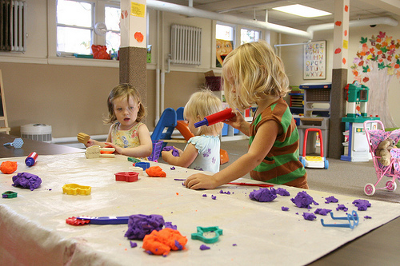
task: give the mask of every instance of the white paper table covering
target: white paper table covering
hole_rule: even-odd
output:
[[[7,160],[18,161],[18,170],[13,174],[0,174],[0,193],[11,190],[19,193],[15,199],[0,199],[0,264],[51,265],[70,263],[74,265],[130,265],[134,264],[143,265],[158,263],[176,265],[204,265],[209,264],[220,265],[224,263],[243,265],[265,264],[278,265],[304,265],[317,259],[346,243],[399,216],[400,212],[400,205],[366,198],[373,205],[366,211],[357,211],[361,222],[352,230],[348,228],[323,227],[320,221],[322,217],[326,223],[342,223],[342,221],[334,221],[328,216],[316,215],[317,219],[313,221],[304,220],[302,214],[309,210],[296,207],[291,201],[302,190],[284,186],[274,186],[284,188],[290,192],[290,197],[279,196],[272,202],[263,203],[250,200],[249,193],[257,187],[225,185],[213,190],[194,191],[182,186],[182,182],[173,179],[184,178],[197,171],[178,167],[172,171],[170,165],[151,162],[151,166],[158,165],[167,173],[167,178],[149,178],[145,172],[136,183],[115,181],[114,173],[128,171],[132,164],[125,156],[110,158],[86,159],[83,153],[75,154],[40,156],[36,165],[30,168],[24,165],[25,157],[2,159],[0,163]],[[128,225],[96,225],[74,226],[66,224],[66,218],[74,216],[125,216],[134,214],[158,214],[163,216],[164,220],[178,226],[180,233],[188,238],[187,249],[182,251],[172,251],[167,257],[147,255],[141,247],[143,241],[136,241],[139,247],[131,248],[130,243],[124,236]],[[344,204],[350,211],[358,209],[351,203],[357,198],[310,190],[306,191],[319,205],[312,205],[311,213],[318,208],[331,208],[336,216],[346,216],[344,211],[336,211],[338,204]],[[219,226],[224,232],[216,244],[207,244],[211,249],[203,251],[199,249],[203,242],[191,239],[191,233],[195,233],[197,226]],[[20,172],[28,172],[39,176],[43,181],[42,185],[34,191],[13,187],[12,177]],[[87,196],[62,194],[62,185],[70,183],[91,186],[91,195]],[[325,197],[335,196],[340,202],[325,204]],[[281,210],[282,206],[289,207],[289,211],[285,212]],[[232,194],[220,194],[221,189]],[[257,182],[240,179],[239,182]],[[367,215],[373,219],[363,219]],[[214,201],[212,195],[217,196]]]

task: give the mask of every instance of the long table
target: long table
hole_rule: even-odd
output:
[[[176,167],[173,171],[169,165],[151,162],[153,166],[160,166],[167,174],[167,178],[150,178],[144,173],[136,183],[115,181],[115,172],[129,171],[132,165],[124,155],[113,158],[86,159],[81,150],[77,152],[55,155],[40,154],[36,165],[29,168],[24,164],[25,156],[4,158],[0,161],[11,160],[18,162],[18,172],[28,172],[39,176],[43,181],[40,187],[33,191],[12,186],[12,175],[0,174],[0,193],[10,190],[18,192],[18,198],[0,200],[0,264],[49,265],[72,263],[79,265],[113,265],[152,264],[196,265],[229,263],[239,265],[248,264],[295,265],[344,264],[363,265],[382,264],[393,265],[398,262],[399,231],[397,227],[400,213],[400,205],[368,199],[372,205],[366,212],[358,211],[360,222],[355,228],[322,227],[321,218],[327,223],[332,223],[330,216],[318,216],[314,221],[303,220],[302,213],[314,211],[318,208],[329,208],[338,216],[346,216],[344,211],[336,210],[337,204],[325,204],[325,198],[333,196],[351,210],[358,210],[352,203],[356,198],[310,190],[306,192],[320,205],[312,205],[311,210],[296,207],[291,201],[301,190],[295,188],[280,186],[290,192],[290,197],[278,196],[273,202],[257,202],[249,199],[249,194],[256,188],[243,186],[225,185],[213,190],[197,191],[185,189],[177,179],[183,179],[197,171]],[[96,225],[74,226],[66,224],[67,217],[80,215],[93,216],[125,216],[134,214],[158,214],[163,216],[164,220],[176,225],[179,232],[189,239],[185,250],[172,252],[166,257],[148,255],[141,247],[143,241],[135,241],[139,246],[131,249],[130,242],[124,235],[128,225]],[[219,226],[224,233],[215,244],[206,244],[210,250],[200,251],[201,241],[191,239],[191,234],[196,232],[197,227]],[[91,186],[91,196],[62,194],[62,186],[70,183]],[[64,152],[73,151],[57,145],[50,147]],[[30,148],[37,151],[45,143],[38,143]],[[283,206],[290,208],[287,212],[281,211]]]

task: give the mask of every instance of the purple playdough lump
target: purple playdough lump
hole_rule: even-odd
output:
[[[165,222],[165,228],[170,228],[174,230],[177,230],[177,226],[172,224],[172,222]]]
[[[200,246],[200,250],[206,250],[210,249],[210,247],[203,244]]]
[[[42,182],[42,180],[37,176],[36,175],[24,172],[20,173],[12,177],[13,183],[14,181],[13,186],[18,187],[28,188],[32,191],[37,188],[39,187]]]
[[[332,196],[325,198],[326,202],[325,201],[326,204],[333,203],[337,203],[338,202],[338,198],[337,200],[334,196]]]
[[[330,212],[333,210],[329,209],[325,209],[317,208],[314,213],[317,214],[319,214],[325,216]]]
[[[291,199],[291,200],[297,207],[302,208],[309,208],[310,204],[311,204],[314,202],[313,198],[304,191],[303,192],[299,192],[296,196],[296,197]]]
[[[160,215],[148,215],[138,214],[136,215],[132,215],[129,217],[128,224],[128,229],[126,233],[125,232],[125,237],[126,237],[131,240],[135,239],[142,240],[145,236],[146,235],[150,234],[153,230],[157,230],[158,231],[162,229],[165,223],[163,217]]]
[[[267,188],[260,188],[262,189],[252,191],[249,195],[250,199],[259,201],[260,202],[270,202],[277,198],[275,191],[276,190],[271,190]]]
[[[303,213],[303,216],[305,220],[309,220],[312,221],[317,218],[316,217],[313,213],[312,213]]]
[[[367,200],[357,199],[359,200],[355,200],[351,203],[354,204],[358,209],[358,211],[366,211],[368,207],[371,207],[371,205],[369,201]]]
[[[276,194],[279,194],[281,196],[290,196],[290,194],[286,189],[282,188],[278,188],[277,190],[276,188]]]
[[[172,146],[167,146],[163,148],[163,151],[168,151],[172,150],[172,155],[175,157],[179,157],[179,151],[175,148]]]

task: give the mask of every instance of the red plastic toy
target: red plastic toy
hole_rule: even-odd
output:
[[[138,181],[138,173],[136,172],[120,172],[115,174],[116,181],[120,181],[133,182]]]
[[[235,116],[235,113],[232,112],[232,108],[228,108],[224,110],[210,115],[205,117],[203,120],[196,123],[194,125],[196,128],[201,126],[205,125],[209,126],[219,122],[221,122],[227,119],[229,119]]]

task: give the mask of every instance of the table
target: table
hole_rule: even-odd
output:
[[[319,214],[316,221],[305,221],[301,215],[308,210],[295,207],[290,201],[301,189],[280,186],[290,191],[291,197],[278,196],[273,202],[265,203],[249,200],[249,194],[254,188],[250,187],[225,185],[217,189],[204,191],[196,191],[187,189],[174,179],[184,178],[197,171],[178,167],[172,171],[168,165],[151,162],[151,165],[159,165],[167,174],[167,178],[150,178],[144,175],[136,183],[115,182],[114,172],[128,171],[131,164],[124,155],[113,158],[86,159],[83,153],[68,154],[40,156],[36,165],[28,169],[24,164],[24,157],[10,158],[18,162],[19,172],[28,171],[41,177],[43,181],[41,187],[33,191],[11,187],[10,175],[0,176],[0,190],[17,190],[18,194],[16,199],[0,199],[0,252],[1,264],[18,262],[39,265],[54,265],[70,262],[79,265],[101,264],[112,265],[131,265],[133,261],[138,264],[203,265],[212,262],[216,265],[227,263],[237,265],[266,263],[288,265],[302,265],[310,263],[400,215],[400,204],[370,200],[372,207],[365,212],[359,212],[360,223],[355,229],[322,227]],[[172,252],[167,257],[151,256],[141,250],[141,241],[136,241],[139,247],[131,248],[128,240],[123,236],[127,229],[127,225],[89,225],[78,227],[67,225],[64,221],[69,217],[78,215],[99,216],[124,216],[133,214],[158,214],[163,216],[165,220],[177,225],[179,231],[188,238],[187,250]],[[203,252],[199,248],[202,242],[190,239],[190,234],[196,232],[196,226],[219,226],[224,232],[216,244],[206,244],[212,248]],[[62,186],[68,183],[75,183],[92,187],[91,196],[77,196],[62,194]],[[313,212],[317,208],[331,208],[336,216],[344,215],[344,212],[335,210],[336,204],[331,205],[323,203],[330,193],[309,190],[308,192],[320,205],[311,207]],[[353,210],[353,197],[334,195],[343,204]],[[367,252],[353,256],[351,262],[355,263],[369,257],[368,248],[364,247]],[[373,250],[379,250],[375,242],[370,244]],[[289,212],[282,212],[281,206],[289,207]],[[323,217],[326,222],[331,222],[330,217]],[[318,261],[327,262],[327,256]],[[373,219],[365,219],[366,215],[370,215]],[[388,254],[382,249],[379,254]],[[344,250],[352,250],[346,246]],[[373,240],[380,239],[375,236]]]
[[[9,143],[15,141],[16,136],[10,135],[4,133],[0,133],[0,158],[27,156],[32,152],[36,152],[39,155],[49,155],[80,152],[84,150],[80,149],[67,146],[49,143],[37,141],[26,138],[22,138],[24,142],[22,148],[18,149],[11,146],[4,146],[5,143]]]

